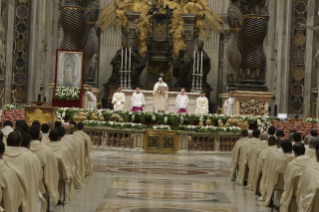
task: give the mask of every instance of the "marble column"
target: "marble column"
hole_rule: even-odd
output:
[[[192,44],[194,44],[194,28],[196,15],[194,14],[182,14],[181,17],[183,18],[184,22],[184,27],[183,34],[185,39],[186,47],[187,45],[186,54],[189,55],[193,55],[194,50],[195,52],[194,46],[196,46]]]

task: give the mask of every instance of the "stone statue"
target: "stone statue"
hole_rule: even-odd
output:
[[[202,81],[203,79],[203,84],[202,88],[205,89],[210,89],[210,85],[207,82],[207,75],[209,74],[211,66],[210,65],[210,59],[207,54],[204,50],[203,48],[204,46],[204,42],[200,40],[197,45],[198,45],[198,51],[202,51],[203,53],[203,76]]]
[[[183,49],[181,49],[178,58],[172,58],[172,63],[174,67],[173,72],[173,76],[179,81],[174,85],[177,87],[184,87],[186,88],[190,86],[192,81],[191,82],[192,76],[192,61],[185,52],[185,50]]]
[[[118,50],[116,53],[116,54],[112,60],[111,64],[113,67],[112,74],[108,81],[109,84],[113,84],[120,85],[120,81],[121,77],[120,75],[121,61],[121,50],[127,48],[127,45],[125,41],[124,42],[123,40],[122,45],[123,48]]]
[[[146,66],[146,64],[148,60],[148,55],[142,57],[139,52],[139,50],[137,46],[135,44],[132,48],[132,52],[131,56],[132,62],[132,69],[131,84],[134,86],[139,86],[139,79],[142,72]]]

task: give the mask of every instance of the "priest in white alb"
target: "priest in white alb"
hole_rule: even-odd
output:
[[[155,85],[153,89],[154,101],[154,108],[155,112],[164,112],[167,110],[168,98],[168,89],[169,89],[166,83],[164,82],[163,82],[162,78],[159,78],[159,80]]]
[[[78,129],[77,134],[81,135],[83,138],[85,142],[85,172],[86,176],[94,175],[93,174],[93,168],[94,166],[93,161],[90,155],[90,154],[92,151],[92,143],[91,139],[89,135],[83,131],[84,129],[84,124],[82,123],[78,123]]]
[[[3,132],[4,136],[4,137],[3,141],[6,146],[7,142],[6,141],[8,136],[12,131],[13,133],[14,128],[13,130],[13,123],[11,121],[7,120],[8,121],[5,121],[3,125],[3,129],[1,131]]]
[[[132,107],[131,111],[134,112],[139,111],[143,111],[143,107],[145,106],[145,100],[144,95],[140,92],[140,88],[138,87],[137,87],[135,92],[132,95],[131,102],[132,100]]]
[[[188,113],[187,110],[189,99],[187,95],[185,93],[185,89],[181,89],[181,93],[176,97],[176,104],[177,112],[178,114],[185,113],[187,114]]]
[[[96,105],[97,99],[95,95],[94,96],[93,91],[91,87],[86,93],[87,101],[87,108],[90,109],[96,109]]]
[[[198,114],[208,114],[209,109],[208,100],[205,96],[205,94],[206,93],[202,92],[200,93],[200,97],[198,97],[196,101],[196,106],[195,113]]]
[[[225,100],[224,105],[224,111],[225,115],[233,115],[234,113],[235,98],[233,97],[233,93],[231,92],[228,93],[229,95],[228,99]]]
[[[122,91],[120,87],[119,87],[117,91],[117,92],[114,93],[112,100],[112,102],[114,110],[118,110],[122,111],[125,110],[126,99],[125,95]]]
[[[316,147],[319,143],[318,139],[317,137],[313,137],[313,136],[309,138],[308,141],[308,147],[307,149],[305,144],[305,146],[306,150],[305,155],[310,157],[314,159],[315,162],[316,158]]]
[[[280,211],[283,212],[297,211],[296,204],[291,204],[291,202],[293,194],[294,186],[294,182],[297,176],[301,176],[301,175],[306,168],[308,166],[312,163],[314,162],[312,158],[309,157],[304,155],[305,153],[305,149],[304,144],[300,142],[296,142],[293,147],[294,154],[296,158],[294,159],[289,163],[288,164],[287,169],[284,175],[284,180],[285,184],[284,187],[284,191],[281,197],[280,202]]]

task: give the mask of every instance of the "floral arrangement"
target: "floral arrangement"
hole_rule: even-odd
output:
[[[6,110],[16,110],[17,108],[13,105],[9,104],[5,104],[4,106],[3,104],[3,109]]]
[[[122,123],[107,121],[103,121],[88,120],[83,122],[83,123],[85,126],[98,127],[108,127],[122,129],[140,129],[140,130],[148,128],[145,125],[141,124],[132,123],[126,122],[122,122]]]
[[[171,127],[168,125],[156,125],[151,128],[158,130],[156,129],[165,130],[171,130]]]
[[[225,127],[207,126],[203,126],[187,125],[183,125],[179,127],[178,130],[185,131],[205,132],[210,133],[229,132],[237,133],[242,131],[240,127]]]
[[[258,129],[262,132],[267,132],[269,127],[270,127],[272,123],[272,119],[271,119],[268,117],[257,117],[257,125]]]
[[[305,122],[308,123],[318,123],[318,119],[316,118],[306,118]]]
[[[58,86],[60,87],[56,87],[55,92],[54,98],[56,98],[60,100],[64,99],[67,100],[76,100],[80,99],[79,94],[80,96],[80,89],[75,87],[70,87]]]

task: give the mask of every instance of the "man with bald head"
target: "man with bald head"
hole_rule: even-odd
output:
[[[316,161],[316,147],[319,143],[318,137],[315,137],[311,136],[308,141],[309,145],[309,147],[310,148],[306,149],[305,155],[310,157],[311,158],[315,161]]]
[[[285,184],[284,187],[284,191],[281,197],[280,202],[280,211],[282,212],[297,211],[297,208],[292,208],[297,204],[291,204],[292,196],[293,196],[294,182],[296,178],[296,177],[301,176],[301,175],[307,166],[308,166],[315,161],[311,158],[305,155],[305,149],[304,144],[300,142],[296,142],[293,146],[293,150],[295,157],[292,161],[288,163],[287,169],[284,175],[284,180]]]
[[[248,159],[248,164],[249,172],[247,185],[247,189],[251,190],[253,189],[252,184],[252,183],[254,180],[254,172],[256,171],[257,165],[258,157],[261,151],[268,147],[268,141],[267,143],[268,137],[267,133],[262,133],[260,136],[260,142],[253,146],[249,154]]]
[[[55,123],[53,121],[49,121],[48,124],[50,130],[55,129]]]

